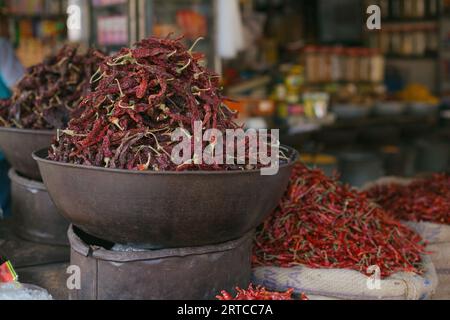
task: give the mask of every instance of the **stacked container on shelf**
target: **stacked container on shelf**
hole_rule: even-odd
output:
[[[384,80],[384,59],[379,50],[366,48],[354,47],[344,48],[346,47],[326,47],[306,46],[303,50],[301,59],[305,66],[306,80],[307,84],[333,83],[342,82],[363,82],[378,83]]]

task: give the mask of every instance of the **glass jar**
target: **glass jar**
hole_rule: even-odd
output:
[[[418,56],[422,56],[426,53],[427,41],[426,33],[423,28],[424,27],[418,27],[413,29],[415,30],[413,32],[412,30],[413,38],[413,54]]]
[[[399,29],[397,28],[393,28],[390,33],[390,52],[393,54],[401,54],[402,50],[402,35]]]
[[[428,16],[431,17],[436,17],[438,13],[438,1],[440,0],[428,0]]]
[[[341,47],[334,47],[331,53],[331,79],[333,82],[337,82],[341,80],[343,80],[343,70],[345,69],[343,65],[345,61],[344,58],[344,49]]]
[[[426,16],[426,9],[425,0],[416,0],[415,3],[415,9],[414,7],[415,15],[413,16],[420,18],[422,18]]]
[[[397,18],[401,18],[402,16],[402,0],[391,0],[391,17],[395,19]]]
[[[305,69],[306,76],[308,84],[309,83],[317,83],[318,81],[318,72],[319,72],[318,68],[318,63],[317,48],[313,46],[306,46],[303,50]]]
[[[404,55],[408,56],[413,54],[414,50],[414,40],[413,42],[414,37],[412,32],[412,28],[408,26],[404,26],[401,30],[401,34],[402,38],[401,43],[402,43],[401,48],[401,54]]]
[[[363,81],[366,82],[370,81],[370,49],[365,48],[361,48],[359,54],[359,81]]]
[[[359,69],[359,56],[358,49],[356,48],[349,48],[347,49],[346,72],[346,80],[350,82],[354,82],[359,81],[360,72]]]
[[[370,81],[374,83],[380,83],[384,80],[384,76],[385,64],[384,57],[379,50],[375,49],[371,49],[373,50],[370,50]]]
[[[321,47],[319,50],[319,59],[320,57],[319,65],[320,73],[319,71],[320,77],[320,82],[330,82],[331,80],[331,48],[329,47]]]
[[[386,54],[390,52],[390,36],[391,32],[390,29],[386,28],[383,28],[378,32],[379,36],[379,45],[375,46],[373,46],[371,47],[378,48],[379,48],[383,54]]]
[[[414,0],[403,0],[403,12],[402,17],[409,18],[410,18],[414,16],[413,7],[414,9]]]
[[[385,19],[389,17],[389,0],[380,0],[379,3],[379,4],[381,11],[381,16],[384,20]]]
[[[437,28],[434,26],[430,26],[425,28],[426,30],[426,35],[427,39],[426,50],[431,53],[436,53],[438,50],[438,45],[439,47],[438,41],[438,37]]]

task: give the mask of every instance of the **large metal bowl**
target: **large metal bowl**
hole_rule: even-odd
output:
[[[53,136],[56,134],[56,131],[50,130],[38,130],[24,129],[0,127],[0,148],[3,153],[10,164],[17,172],[26,177],[35,180],[42,181],[37,163],[31,156],[32,152],[47,147],[51,145]]]
[[[75,225],[87,233],[99,238],[117,243],[137,245],[148,248],[161,248],[195,246],[215,244],[237,239],[258,226],[275,207],[287,187],[292,167],[299,155],[293,148],[287,148],[290,161],[281,165],[276,175],[266,176],[260,175],[260,170],[236,171],[157,172],[151,171],[132,171],[70,164],[46,160],[47,150],[41,150],[33,154],[33,158],[38,162],[44,183],[59,212]]]

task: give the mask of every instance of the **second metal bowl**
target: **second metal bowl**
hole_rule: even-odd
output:
[[[11,166],[19,173],[24,176],[33,180],[41,181],[41,177],[37,163],[31,156],[32,152],[44,148],[51,146],[53,136],[56,134],[56,131],[46,130],[36,130],[0,127],[0,148]]]

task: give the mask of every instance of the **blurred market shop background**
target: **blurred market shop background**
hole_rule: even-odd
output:
[[[280,128],[282,143],[294,146],[301,151],[303,162],[323,168],[328,173],[339,172],[342,180],[358,186],[385,175],[411,176],[426,172],[449,171],[450,160],[450,1],[444,0],[221,0],[15,0],[2,0],[0,4],[0,15],[18,57],[25,67],[42,61],[47,54],[54,52],[66,42],[76,42],[85,47],[94,46],[111,53],[148,35],[164,36],[168,34],[185,35],[186,46],[196,45],[196,50],[206,53],[206,63],[222,75],[225,94],[236,102],[229,102],[229,107],[240,111],[239,121],[252,128]],[[367,7],[373,3],[381,7],[381,30],[367,30]]]

